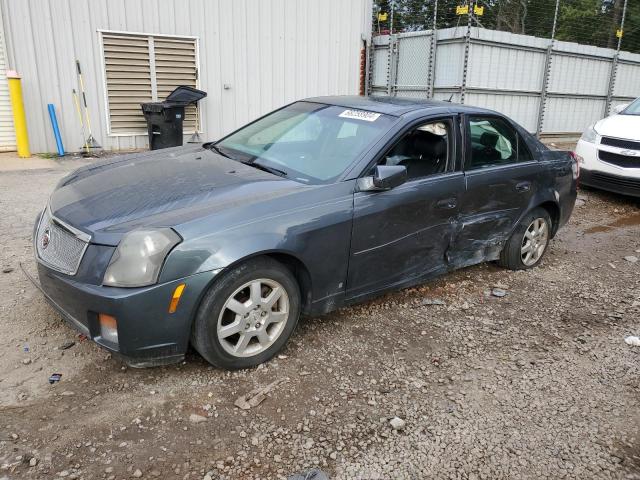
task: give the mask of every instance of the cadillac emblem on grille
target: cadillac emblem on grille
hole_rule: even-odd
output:
[[[73,228],[52,217],[48,209],[44,210],[34,243],[37,259],[48,267],[68,275],[75,275],[89,242],[90,238],[88,235],[83,236],[82,232],[73,231]]]
[[[41,240],[41,244],[43,249],[47,248],[50,242],[50,230],[47,226],[44,231]]]

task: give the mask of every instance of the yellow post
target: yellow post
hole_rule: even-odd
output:
[[[21,85],[21,77],[14,71],[8,71],[7,75],[10,98],[12,106],[13,115],[17,149],[18,156],[24,158],[30,158],[29,144],[26,120],[23,101]]]

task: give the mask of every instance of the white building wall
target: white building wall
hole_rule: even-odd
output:
[[[6,78],[7,65],[2,17],[2,12],[0,12],[0,151],[12,151],[16,149],[16,144],[12,110],[9,94],[7,76]]]
[[[47,103],[55,104],[66,151],[80,150],[82,138],[72,96],[72,88],[78,89],[75,70],[76,58],[82,64],[94,135],[105,149],[143,148],[147,143],[146,136],[108,136],[99,30],[105,30],[153,34],[194,36],[198,38],[200,76],[199,85],[209,96],[201,102],[203,138],[212,140],[273,109],[300,98],[332,94],[357,94],[359,87],[359,69],[362,38],[370,37],[372,0],[48,0],[0,0],[7,27],[6,35],[11,35],[9,58],[22,76],[31,150],[37,152],[56,150],[48,118]]]

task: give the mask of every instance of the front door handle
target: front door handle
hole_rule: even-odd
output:
[[[457,207],[457,199],[454,197],[450,198],[448,198],[439,200],[436,204],[438,208],[447,209],[453,209]]]
[[[531,188],[531,182],[529,181],[524,181],[517,184],[516,183],[515,190],[518,192],[528,192]]]

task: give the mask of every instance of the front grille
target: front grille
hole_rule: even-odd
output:
[[[600,143],[606,145],[627,149],[638,150],[640,151],[640,141],[635,141],[615,138],[609,137],[602,137]]]
[[[636,195],[640,195],[640,179],[637,179],[608,174],[595,171],[591,173],[592,182],[595,186],[616,191],[622,190],[626,193]]]
[[[45,264],[53,269],[69,275],[75,275],[88,243],[82,240],[76,235],[62,225],[50,215],[48,207],[43,213],[38,229],[35,241],[38,258]]]
[[[605,151],[600,149],[598,152],[600,160],[615,165],[622,167],[629,168],[640,168],[640,156],[631,156]]]

